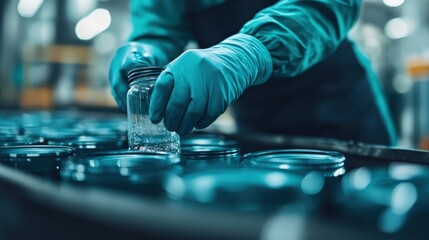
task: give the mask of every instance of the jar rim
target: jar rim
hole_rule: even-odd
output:
[[[275,150],[261,151],[250,153],[244,155],[244,161],[251,165],[260,166],[269,166],[279,168],[281,166],[287,165],[288,169],[293,168],[340,168],[344,166],[345,157],[341,153],[333,151],[326,151],[307,149],[281,149],[279,150]]]
[[[39,158],[56,156],[57,157],[73,156],[75,152],[75,148],[63,146],[45,145],[23,145],[21,146],[10,146],[0,147],[0,157],[13,158],[22,158],[20,157],[28,158],[32,158],[36,159]]]
[[[69,146],[73,147],[77,149],[92,149],[96,150],[97,149],[110,148],[114,149],[118,148],[122,148],[126,146],[126,140],[124,139],[118,138],[118,136],[100,136],[83,135],[75,137],[52,139],[48,139],[48,144],[53,145],[65,146]]]
[[[130,152],[121,152],[105,154],[96,154],[79,157],[64,163],[61,167],[61,172],[64,174],[75,172],[84,172],[87,174],[95,175],[104,174],[119,174],[121,169],[126,168],[136,172],[144,173],[145,172],[162,171],[175,166],[181,161],[178,155],[165,152],[138,152],[132,151]]]

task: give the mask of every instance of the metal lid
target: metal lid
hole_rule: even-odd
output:
[[[103,175],[107,174],[114,175],[129,175],[130,173],[141,172],[152,172],[167,169],[181,162],[178,156],[174,154],[162,153],[146,153],[128,152],[130,153],[121,152],[115,153],[111,151],[109,155],[104,155],[98,154],[67,161],[61,168],[62,170],[62,175],[67,175],[67,172],[79,172],[91,175]]]
[[[265,167],[279,169],[304,170],[320,170],[340,168],[344,166],[345,157],[341,153],[332,151],[326,151],[303,149],[285,149],[281,150],[276,150],[262,151],[251,153],[244,155],[244,164],[259,167]]]
[[[24,157],[27,158],[36,158],[66,156],[70,156],[74,154],[75,150],[74,148],[61,146],[57,146],[35,145],[28,146],[14,146],[0,147],[0,158],[20,158]]]
[[[149,77],[155,77],[159,76],[164,69],[163,67],[157,66],[150,66],[148,67],[138,67],[133,69],[128,72],[128,82],[130,83],[138,79]]]

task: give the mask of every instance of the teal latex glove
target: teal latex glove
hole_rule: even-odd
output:
[[[166,69],[159,77],[154,86],[149,111],[150,118],[153,123],[159,123],[163,118],[165,127],[170,131],[175,131],[181,135],[187,134],[195,127],[200,129],[208,126],[212,123],[250,86],[261,84],[268,80],[272,72],[272,62],[270,54],[261,42],[252,36],[244,34],[237,34],[210,48],[197,50],[188,50],[167,65]]]
[[[136,42],[131,42],[119,48],[113,58],[111,63],[109,75],[112,94],[121,109],[125,111],[127,106],[126,97],[128,89],[127,73],[132,69],[136,67],[142,66],[146,66],[161,65],[162,62],[166,62],[165,58],[163,53],[156,48],[154,46]]]

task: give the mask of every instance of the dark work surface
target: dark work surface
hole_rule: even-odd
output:
[[[326,139],[265,135],[253,133],[239,135],[223,135],[226,139],[238,140],[243,154],[259,150],[274,149],[313,149],[339,151],[346,156],[346,177],[358,173],[372,173],[387,172],[395,168],[395,164],[405,162],[423,172],[423,180],[418,179],[411,189],[408,180],[400,181],[399,187],[392,190],[401,193],[397,196],[408,195],[411,199],[416,188],[419,194],[412,208],[394,208],[407,199],[402,197],[398,205],[392,204],[393,214],[371,200],[380,197],[376,191],[363,191],[360,195],[346,194],[343,190],[343,177],[326,179],[323,191],[315,196],[304,196],[295,201],[282,206],[254,211],[245,211],[229,206],[181,201],[95,187],[84,187],[34,176],[0,165],[0,239],[411,239],[427,239],[428,233],[425,224],[429,218],[429,207],[425,181],[426,177],[426,163],[429,158],[429,153],[424,151],[407,150]],[[370,200],[361,194],[375,194]]]

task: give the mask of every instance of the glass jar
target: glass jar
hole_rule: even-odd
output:
[[[75,149],[70,147],[58,146],[33,145],[31,146],[12,146],[0,147],[0,164],[2,164],[20,171],[26,172],[34,175],[56,179],[60,178],[58,170],[61,161],[69,160],[75,156]]]
[[[163,122],[156,124],[152,123],[149,118],[149,106],[151,93],[155,82],[160,74],[164,69],[160,67],[141,67],[131,70],[128,74],[128,79],[130,87],[127,96],[128,129],[129,149],[145,152],[167,152],[176,154],[180,153],[180,139],[177,133],[168,131],[164,126]]]
[[[66,161],[60,166],[60,173],[63,180],[87,186],[96,186],[124,191],[129,192],[146,194],[149,196],[156,196],[163,193],[162,183],[170,172],[174,172],[180,161],[178,154],[164,153],[145,153],[134,151],[112,151],[110,152],[98,153],[77,158]]]
[[[286,170],[307,173],[315,171],[322,173],[326,177],[337,177],[342,176],[345,172],[345,158],[341,153],[332,151],[326,151],[306,149],[281,149],[279,150],[272,150],[249,153],[243,156],[244,160],[243,161],[244,165],[249,166],[274,169],[279,170]]]
[[[214,138],[204,138],[200,136],[194,138],[187,137],[184,141],[181,141],[181,155],[182,165],[188,167],[205,167],[217,165],[236,165],[240,164],[241,156],[240,149],[237,142],[232,140],[222,140]]]
[[[415,226],[424,226],[426,221],[429,210],[427,206],[429,199],[429,168],[425,165],[398,163],[390,163],[388,167],[374,168],[363,167],[354,169],[346,174],[342,180],[342,196],[339,205],[347,215],[352,215],[357,221],[366,222],[368,226],[378,226],[382,232],[394,233],[399,232],[410,235],[415,233]]]
[[[307,208],[316,210],[336,208],[336,204],[341,194],[341,179],[346,172],[345,165],[345,156],[338,152],[307,149],[279,149],[277,150],[271,150],[261,151],[245,154],[243,157],[243,165],[251,167],[276,170],[277,171],[292,172],[305,175],[301,185],[301,190],[307,195],[312,196],[306,200]]]
[[[178,175],[171,174],[164,183],[164,187],[169,197],[175,200],[206,204],[217,207],[226,208],[230,208],[241,211],[248,212],[273,209],[301,200],[303,196],[301,189],[303,176],[297,173],[258,168],[234,166],[224,166],[199,169],[189,169]]]
[[[207,145],[207,144],[211,145],[214,143],[225,141],[226,139],[223,135],[215,134],[200,132],[193,132],[185,136],[181,136],[180,140],[182,148],[182,153],[183,151],[183,147],[189,145]],[[238,142],[236,145],[238,146]]]

